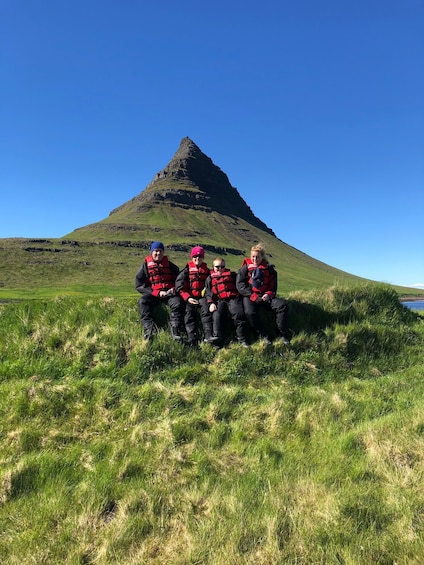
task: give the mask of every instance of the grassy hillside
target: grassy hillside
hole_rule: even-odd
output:
[[[203,564],[208,565],[345,563],[420,564],[424,553],[424,455],[423,360],[424,330],[422,318],[400,306],[395,290],[375,284],[353,288],[339,287],[291,294],[291,327],[295,334],[291,349],[257,343],[246,351],[235,344],[218,352],[207,344],[195,352],[173,342],[165,329],[148,348],[142,341],[134,298],[112,297],[71,297],[0,304],[0,428],[2,451],[0,462],[0,562],[11,564]]]
[[[134,285],[135,274],[148,251],[151,240],[98,242],[63,239],[0,239],[0,300],[9,299],[52,297],[64,294],[68,295],[135,296]],[[295,290],[308,290],[323,288],[337,284],[356,285],[361,279],[332,268],[281,242],[268,234],[261,233],[261,239],[269,250],[269,259],[276,265],[279,275],[279,292],[284,295]],[[200,243],[207,246],[213,244],[194,238],[184,244],[179,244],[163,237],[166,244],[171,246],[168,250],[168,256],[182,268],[186,264],[191,246]],[[225,246],[222,238],[213,242],[216,247],[215,251],[207,248],[206,260],[210,266],[216,254],[224,255],[228,267],[236,270],[240,267],[243,255],[223,252],[218,246]],[[399,294],[418,295],[421,291],[400,287],[395,287]],[[242,251],[248,255],[251,242],[246,242]]]

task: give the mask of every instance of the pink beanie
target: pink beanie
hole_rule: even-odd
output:
[[[196,246],[192,248],[191,252],[191,256],[192,258],[197,255],[201,257],[204,257],[205,253],[203,248],[200,246]]]

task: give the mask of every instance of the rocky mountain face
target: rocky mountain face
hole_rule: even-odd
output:
[[[140,194],[130,201],[113,210],[110,216],[132,210],[138,213],[149,208],[163,204],[206,212],[214,211],[220,214],[244,220],[253,226],[274,236],[273,231],[255,215],[236,189],[231,185],[227,176],[210,158],[203,153],[200,149],[189,137],[185,137],[181,141],[178,149],[166,167],[156,174],[154,178]]]

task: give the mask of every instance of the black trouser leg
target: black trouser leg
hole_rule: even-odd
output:
[[[193,342],[197,341],[197,331],[196,327],[197,311],[198,305],[193,305],[186,301],[186,306],[184,318],[184,322],[187,335],[189,342]]]
[[[271,307],[276,317],[276,323],[278,330],[279,334],[284,337],[289,338],[288,317],[288,303],[284,299],[278,298],[274,298],[271,302]]]
[[[214,337],[215,336],[221,338],[222,331],[221,326],[221,317],[219,312],[217,308],[212,314],[213,332]]]
[[[143,329],[144,335],[147,339],[152,335],[154,324],[152,313],[153,308],[159,303],[159,299],[150,294],[146,294],[141,296],[138,302],[139,307],[140,319]]]
[[[243,297],[243,305],[246,318],[249,324],[254,331],[258,333],[262,336],[268,335],[268,333],[261,322],[258,310],[260,305],[262,306],[262,303],[258,303],[251,301],[249,297]]]
[[[184,304],[180,296],[172,296],[167,299],[167,303],[170,309],[170,323],[171,327],[179,328],[182,320],[182,313]]]
[[[222,340],[223,338],[223,321],[225,318],[227,309],[227,305],[225,301],[219,300],[217,304],[217,309],[213,313],[213,330],[214,335]]]
[[[200,312],[202,325],[204,333],[205,339],[209,339],[212,335],[213,331],[212,318],[211,314],[209,311],[209,306],[205,297],[203,297],[199,300],[200,308]]]
[[[170,309],[170,319],[171,333],[174,339],[180,340],[180,329],[182,318],[182,314],[184,305],[183,301],[180,296],[176,295],[177,296],[172,296],[166,299],[168,305]]]
[[[241,298],[234,298],[229,300],[228,304],[228,308],[235,326],[236,337],[240,341],[246,341],[246,336],[247,324],[246,319],[243,308],[243,303]]]

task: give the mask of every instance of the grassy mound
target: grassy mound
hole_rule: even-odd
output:
[[[424,333],[422,318],[402,307],[395,292],[388,287],[372,285],[353,288],[338,287],[289,295],[293,337],[291,349],[255,343],[248,351],[235,344],[218,351],[205,344],[195,352],[173,342],[167,330],[160,330],[153,344],[143,343],[135,298],[62,298],[0,305],[0,412],[2,452],[0,463],[0,563],[194,564],[361,563],[420,563],[424,550],[424,495],[421,488],[424,465],[423,353]]]

